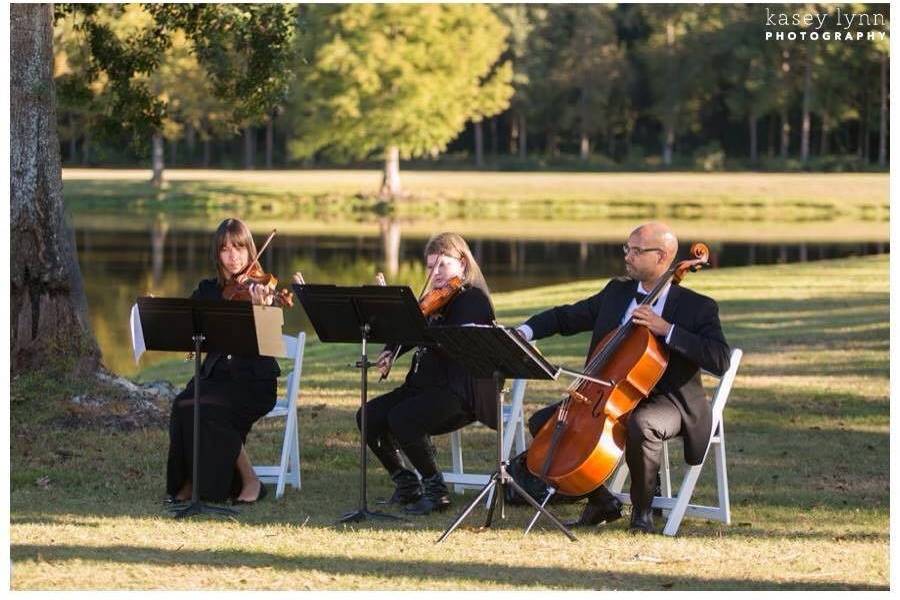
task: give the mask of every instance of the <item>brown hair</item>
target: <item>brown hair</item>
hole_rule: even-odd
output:
[[[493,309],[493,302],[485,278],[466,241],[458,234],[450,232],[445,232],[433,236],[426,244],[424,252],[425,260],[430,255],[436,254],[449,256],[461,260],[464,264],[464,283],[482,290],[490,301]]]
[[[219,257],[219,252],[229,240],[236,247],[248,248],[248,260],[252,263],[257,258],[257,250],[251,232],[245,223],[238,219],[229,218],[220,223],[213,237],[211,252],[211,259],[217,273],[217,281],[220,286],[224,286],[229,277],[220,262]]]

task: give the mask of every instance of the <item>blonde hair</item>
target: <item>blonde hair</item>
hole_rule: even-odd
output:
[[[211,258],[217,272],[217,281],[220,286],[224,286],[230,277],[222,266],[219,256],[221,250],[229,240],[233,246],[247,248],[249,264],[257,259],[257,250],[251,232],[245,223],[238,219],[229,218],[220,223],[214,235],[211,250]]]
[[[457,259],[464,263],[463,283],[478,288],[484,292],[493,307],[493,303],[488,286],[482,272],[467,243],[458,233],[444,232],[431,237],[425,247],[424,254],[425,260],[430,255],[446,255]]]

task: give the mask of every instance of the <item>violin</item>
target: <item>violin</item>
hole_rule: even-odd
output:
[[[290,290],[283,288],[277,291],[278,279],[272,274],[265,273],[259,263],[259,258],[264,252],[275,235],[277,230],[273,229],[254,261],[232,277],[225,285],[222,293],[224,300],[251,301],[250,285],[262,285],[274,294],[273,301],[273,306],[284,307],[293,307],[293,296]]]
[[[422,312],[423,316],[427,318],[438,313],[458,295],[466,286],[460,277],[454,277],[449,280],[445,286],[433,289],[423,296],[420,297],[419,303],[419,307]],[[392,366],[399,354],[401,348],[398,345],[394,350],[386,370],[379,381],[386,379],[390,372]],[[376,276],[376,281],[378,285],[387,285],[383,274],[379,272]],[[432,278],[430,273],[425,285],[425,288]]]
[[[636,324],[630,319],[600,340],[592,351],[581,378],[575,380],[567,391],[567,396],[558,407],[554,418],[549,419],[535,436],[526,458],[528,470],[564,494],[575,496],[587,494],[603,483],[614,471],[624,453],[628,417],[640,401],[647,397],[663,375],[668,365],[668,349],[647,327]],[[698,270],[708,265],[709,250],[703,243],[697,243],[690,248],[693,258],[684,260],[667,270],[640,305],[652,305],[668,283],[679,284],[686,272]]]

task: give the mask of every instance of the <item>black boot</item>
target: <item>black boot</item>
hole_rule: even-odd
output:
[[[391,478],[395,484],[395,489],[392,496],[385,504],[394,504],[405,505],[417,502],[422,496],[422,486],[416,474],[408,469],[402,468],[391,474]]]
[[[437,472],[432,476],[421,479],[424,490],[423,496],[416,503],[406,507],[405,512],[414,515],[427,515],[434,511],[441,511],[446,509],[450,504],[449,492],[447,487],[444,482],[443,477],[441,472]]]

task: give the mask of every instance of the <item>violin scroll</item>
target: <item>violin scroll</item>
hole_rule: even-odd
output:
[[[690,253],[694,258],[680,261],[675,268],[672,278],[672,283],[679,284],[687,271],[696,272],[704,267],[709,265],[709,249],[707,245],[698,241],[691,246]]]

